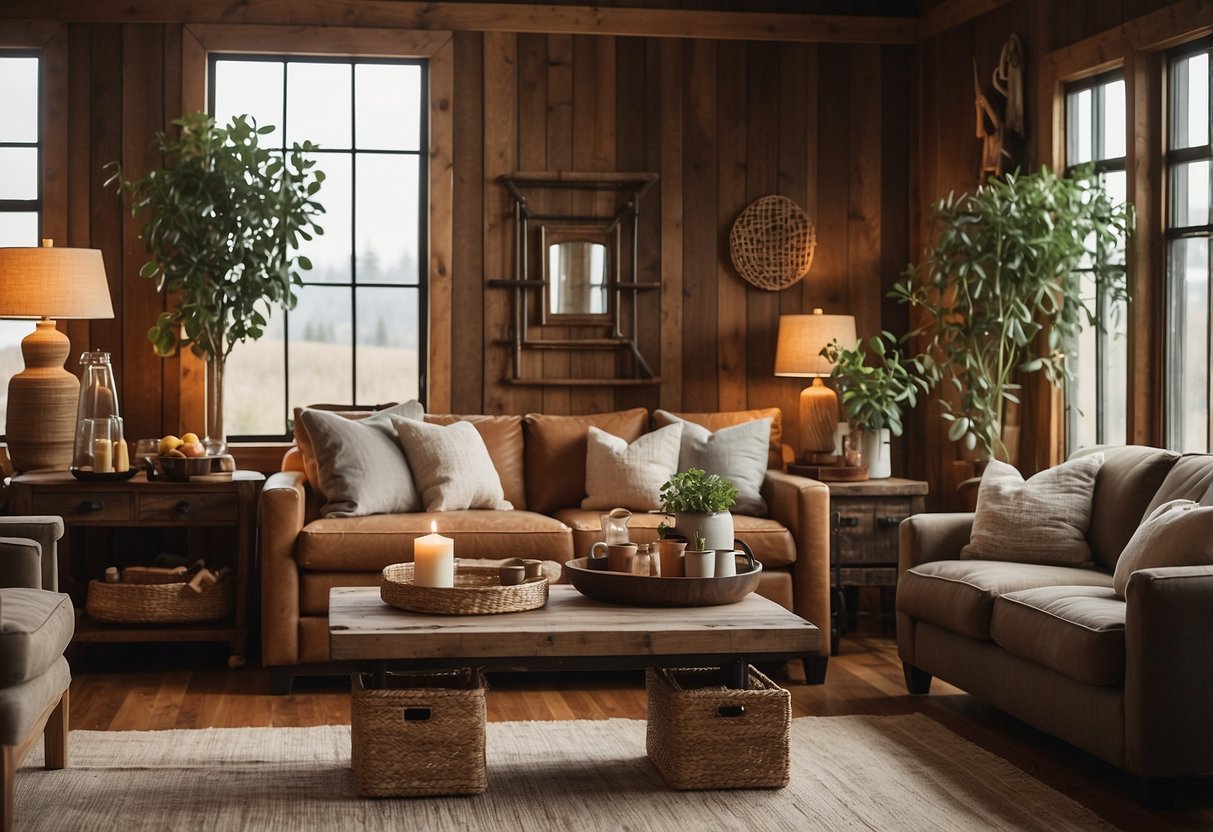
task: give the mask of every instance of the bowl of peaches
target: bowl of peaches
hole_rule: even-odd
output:
[[[228,455],[209,455],[196,433],[188,432],[181,436],[169,435],[158,440],[140,441],[141,448],[145,441],[148,446],[155,442],[154,450],[149,447],[139,455],[145,462],[148,480],[164,479],[173,482],[187,482],[192,479],[217,472],[224,473],[234,469],[232,457]]]

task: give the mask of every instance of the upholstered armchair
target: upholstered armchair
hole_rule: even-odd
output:
[[[57,541],[63,536],[63,524],[59,517],[0,517],[0,763],[3,775],[3,791],[0,795],[0,824],[5,832],[13,828],[14,773],[40,735],[44,735],[46,768],[61,769],[67,765],[67,749],[70,673],[64,652],[74,633],[75,615],[70,597],[57,591]]]

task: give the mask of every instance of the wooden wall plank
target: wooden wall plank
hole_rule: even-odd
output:
[[[568,35],[551,35],[546,38],[547,101],[545,142],[547,158],[542,169],[553,171],[574,170],[573,149],[574,58],[573,37]],[[555,414],[572,414],[572,392],[567,388],[543,388],[543,412]],[[571,357],[568,352],[550,351],[542,357],[545,376],[567,378],[571,376]],[[572,197],[568,192],[550,192],[543,195],[547,204],[555,213],[572,211]],[[570,329],[563,327],[548,328],[548,337],[556,338],[571,337]]]
[[[484,397],[486,386],[484,367],[489,350],[501,354],[503,347],[486,347],[483,336],[486,308],[490,298],[501,300],[503,290],[490,290],[486,298],[483,250],[484,195],[487,181],[483,169],[484,106],[483,35],[459,32],[453,38],[455,53],[453,129],[454,183],[454,211],[452,227],[452,351],[451,408],[456,413],[487,412]]]
[[[716,164],[717,190],[714,249],[716,253],[716,367],[719,409],[738,410],[746,408],[747,394],[747,284],[737,274],[731,263],[729,252],[729,234],[733,223],[747,204],[747,173],[750,168],[747,138],[754,139],[753,126],[747,110],[753,112],[757,84],[751,85],[747,96],[747,46],[742,43],[721,43],[717,50],[716,75]]]
[[[163,382],[161,401],[161,423],[164,431],[179,434],[192,429],[196,432],[205,421],[205,385],[185,384],[185,389],[199,401],[183,411],[181,404],[182,394],[182,374],[179,368],[183,360],[193,366],[195,372],[202,372],[205,378],[204,365],[189,353],[162,360],[161,375]],[[164,82],[162,86],[161,129],[168,131],[173,130],[171,122],[183,114],[183,27],[179,24],[171,23],[163,25],[164,58]],[[199,418],[197,404],[201,404],[203,417]],[[204,393],[201,397],[197,392],[200,387]]]
[[[707,360],[717,355],[717,338],[715,327],[704,323],[716,321],[717,245],[716,220],[716,61],[716,42],[695,41],[685,46],[685,97],[683,168],[683,264],[683,376],[682,408],[693,412],[715,410],[719,406],[718,381],[714,361]]]
[[[811,281],[807,306],[822,308],[826,314],[851,314],[846,259],[849,248],[847,240],[848,226],[850,154],[849,117],[849,104],[851,97],[850,63],[847,49],[830,46],[819,49],[824,84],[828,84],[829,95],[820,94],[818,114],[817,238],[818,242],[813,267],[807,280]]]
[[[453,152],[454,62],[454,44],[448,40],[430,56],[428,65],[430,142],[429,153],[429,262],[428,272],[429,339],[426,406],[432,413],[451,410],[454,363],[452,351],[453,307],[453,273],[454,253],[452,247],[454,156]]]
[[[684,43],[664,40],[660,45],[660,75],[658,87],[663,106],[660,124],[660,179],[656,196],[660,198],[661,230],[660,240],[661,262],[661,406],[674,410],[684,410],[683,360],[684,266],[684,155],[685,151],[684,92]]]
[[[855,315],[857,333],[862,337],[876,335],[881,329],[882,291],[880,233],[882,127],[881,116],[881,51],[879,47],[865,46],[851,49],[851,87],[848,138],[850,146],[850,179],[847,226],[849,304],[850,314]]]

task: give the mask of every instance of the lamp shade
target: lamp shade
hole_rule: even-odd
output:
[[[45,242],[43,247],[22,247],[0,248],[0,317],[21,318],[78,319],[113,318],[114,314],[101,252],[95,249],[63,248],[52,247]]]
[[[848,315],[824,315],[821,309],[814,309],[812,314],[782,315],[780,320],[775,361],[775,375],[791,377],[816,377],[829,376],[833,364],[818,353],[833,340],[837,340],[842,347],[849,348],[854,346],[856,339],[855,317]]]

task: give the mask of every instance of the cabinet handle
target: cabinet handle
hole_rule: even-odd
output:
[[[86,512],[99,512],[103,510],[105,506],[104,501],[100,500],[85,500],[80,503],[80,510]]]
[[[175,507],[178,514],[183,516],[188,514],[191,508],[190,500],[180,500]]]
[[[877,525],[881,527],[888,527],[899,526],[902,521],[907,518],[897,516],[879,516],[877,519]]]
[[[842,516],[837,517],[837,524],[839,528],[848,527],[856,527],[860,525],[860,518],[856,517]]]

